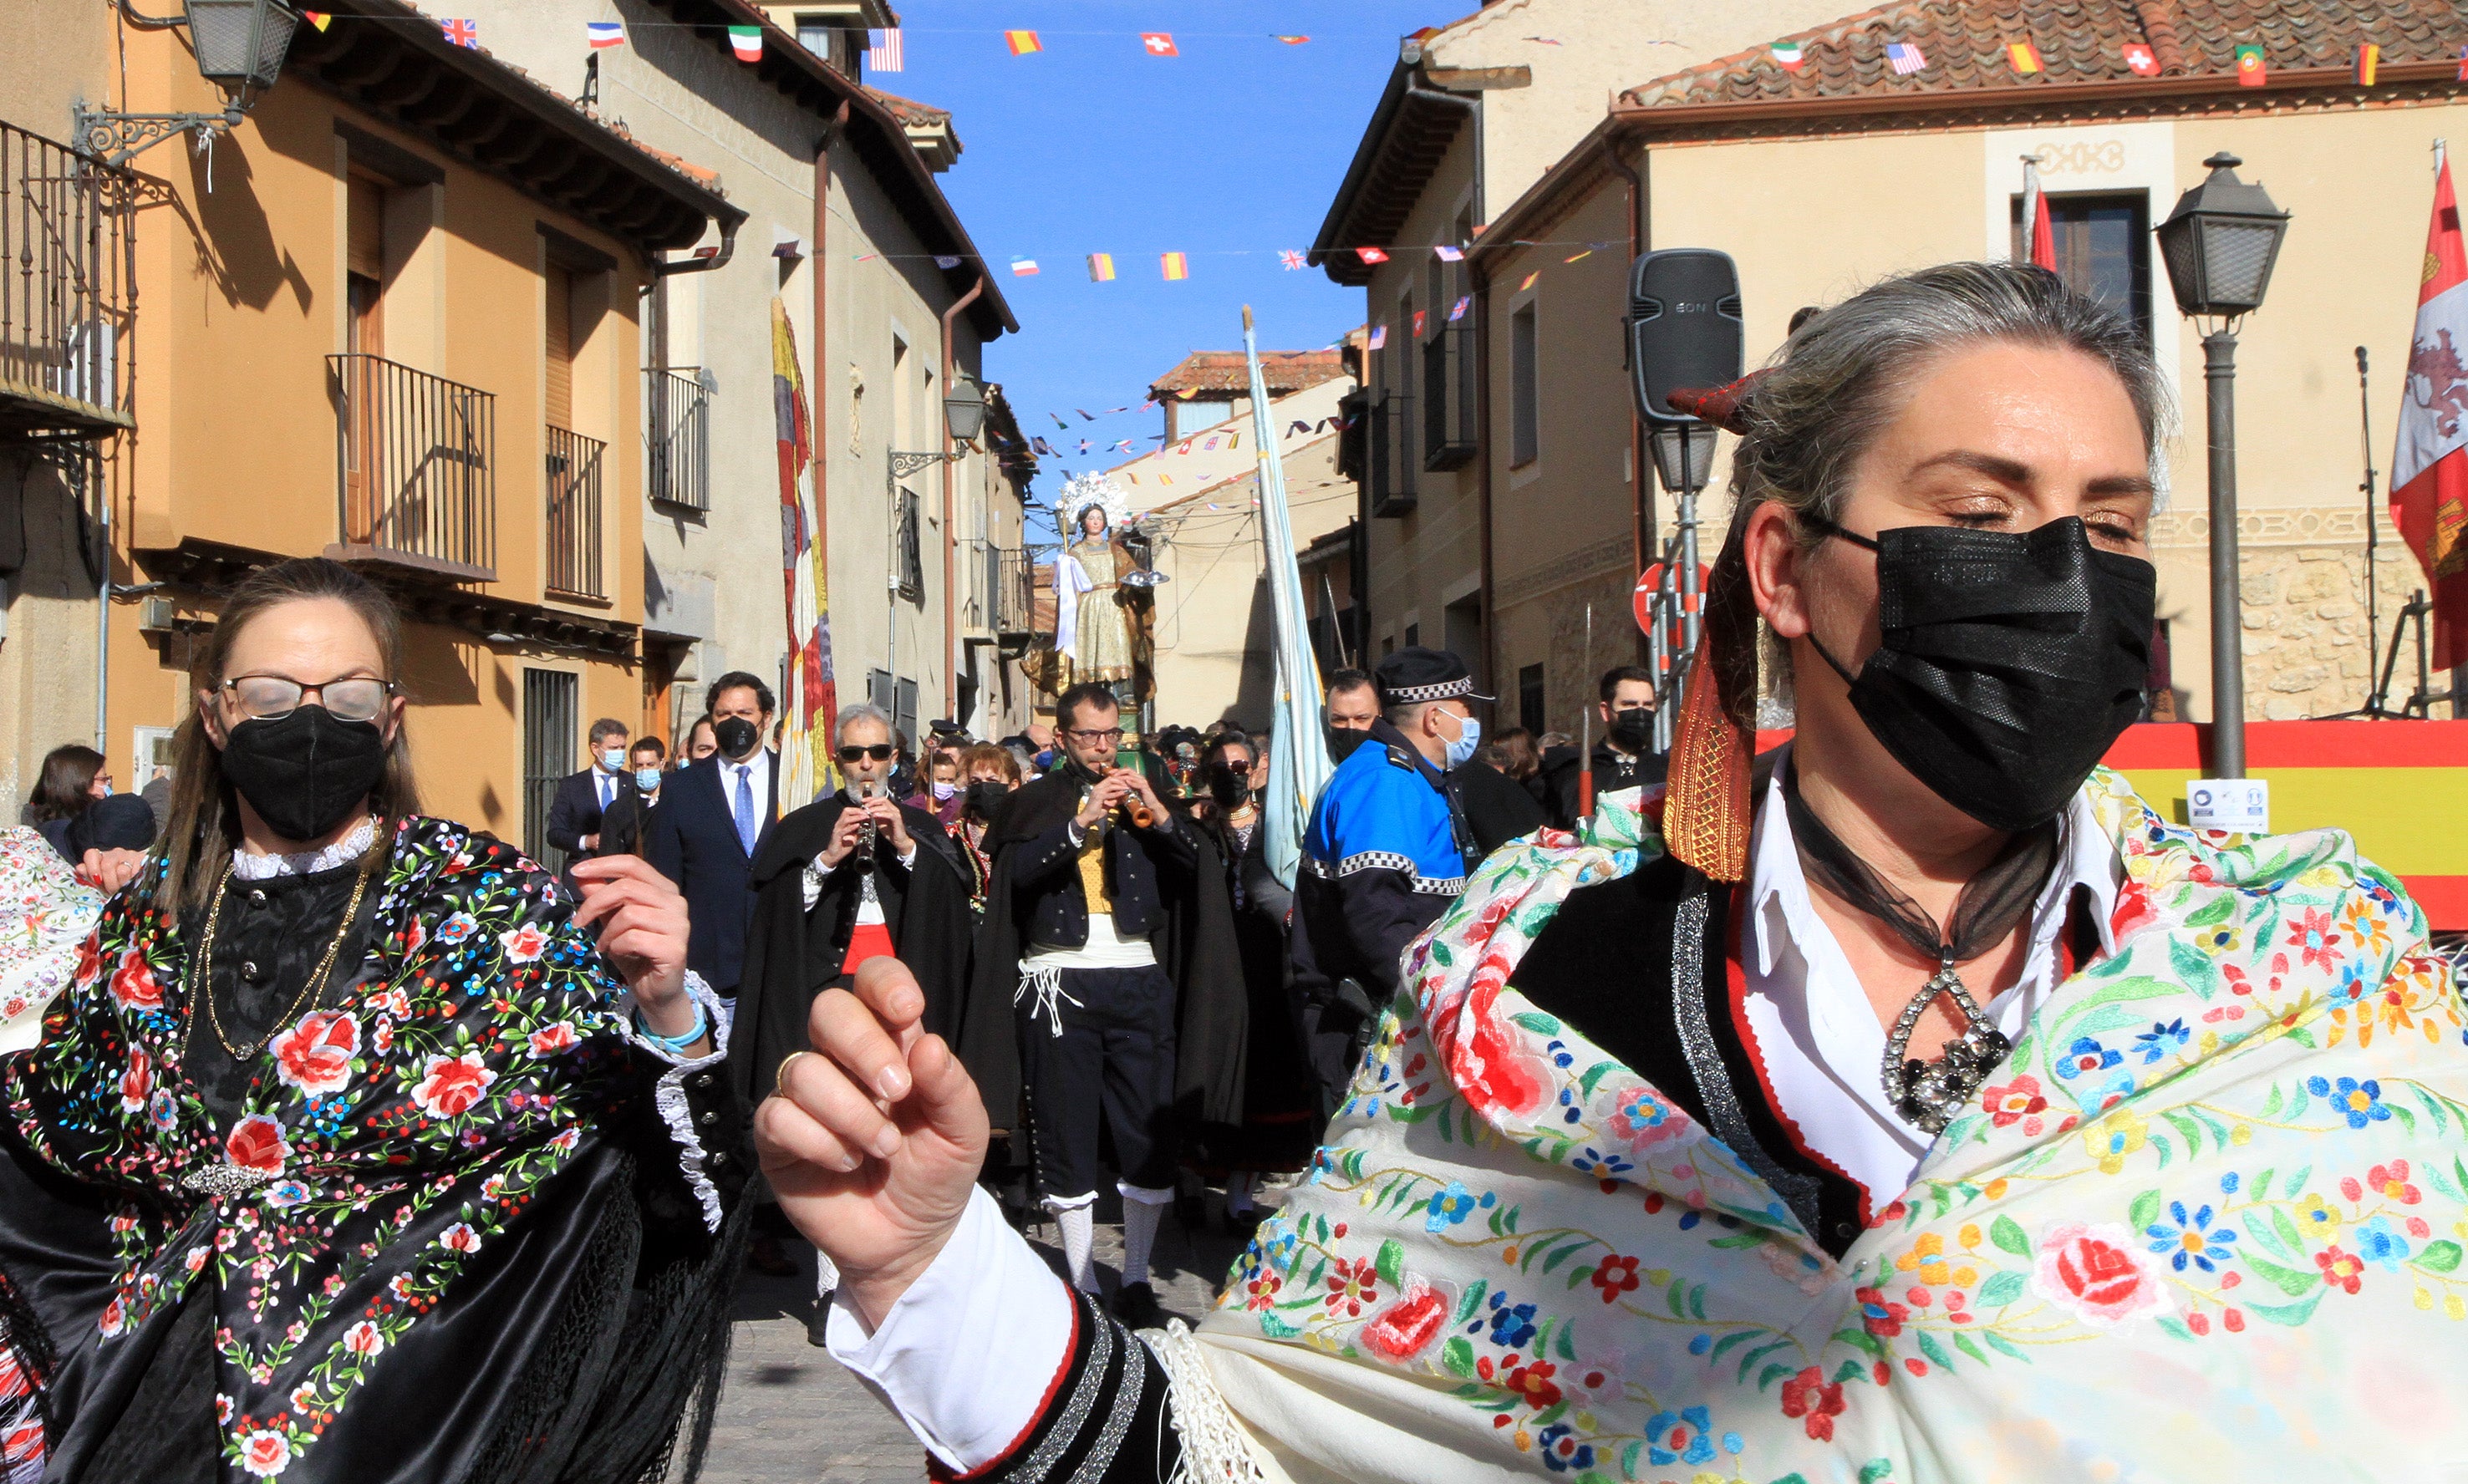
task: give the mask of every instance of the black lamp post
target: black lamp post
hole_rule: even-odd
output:
[[[2289,219],[2260,186],[2243,183],[2234,172],[2239,158],[2222,151],[2205,161],[2211,173],[2184,195],[2156,231],[2175,298],[2185,316],[2213,323],[2205,338],[2209,468],[2209,546],[2211,593],[2214,778],[2241,778],[2245,775],[2244,711],[2233,401],[2235,327],[2262,302]]]

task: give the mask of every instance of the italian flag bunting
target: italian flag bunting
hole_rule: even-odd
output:
[[[2437,164],[2434,205],[2392,466],[2390,492],[2393,521],[2426,571],[2434,588],[2433,664],[2446,670],[2468,662],[2468,255],[2446,156]]]

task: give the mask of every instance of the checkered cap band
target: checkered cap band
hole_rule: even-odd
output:
[[[1474,694],[1474,680],[1470,675],[1429,685],[1410,687],[1383,693],[1383,704],[1392,705],[1414,704]]]

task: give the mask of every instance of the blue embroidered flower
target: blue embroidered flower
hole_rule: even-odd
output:
[[[1512,1349],[1521,1347],[1532,1340],[1538,1331],[1534,1321],[1538,1310],[1534,1304],[1510,1304],[1504,1293],[1496,1292],[1490,1297],[1492,1339],[1494,1344]]]
[[[2122,1060],[2122,1053],[2104,1047],[2095,1038],[2083,1037],[2077,1039],[2064,1055],[2055,1060],[2054,1068],[2059,1079],[2068,1080],[2118,1065]]]
[[[478,924],[472,914],[458,911],[450,915],[438,928],[434,936],[436,942],[446,945],[458,944],[468,938],[477,929]]]
[[[2192,1036],[2180,1017],[2164,1023],[2155,1023],[2151,1030],[2137,1036],[2137,1040],[2144,1066],[2154,1064],[2169,1054],[2186,1045]]]
[[[2378,1081],[2340,1077],[2335,1084],[2319,1075],[2309,1079],[2306,1085],[2309,1092],[2329,1100],[2335,1111],[2343,1116],[2352,1130],[2362,1130],[2371,1122],[2388,1121],[2391,1115],[2389,1108],[2382,1103]]]
[[[2410,1256],[2411,1248],[2408,1243],[2384,1216],[2377,1215],[2355,1229],[2355,1238],[2360,1257],[2393,1271]]]
[[[2168,1214],[2173,1221],[2155,1222],[2146,1228],[2150,1251],[2169,1257],[2173,1270],[2182,1272],[2190,1263],[2205,1273],[2217,1271],[2216,1264],[2233,1259],[2236,1231],[2225,1225],[2212,1226],[2213,1208],[2205,1202],[2189,1217],[2182,1201],[2171,1201]]]
[[[1538,1449],[1548,1468],[1555,1473],[1591,1470],[1595,1461],[1595,1451],[1592,1445],[1576,1440],[1570,1426],[1565,1423],[1556,1423],[1542,1429],[1538,1439]]]
[[[1435,1192],[1428,1201],[1426,1226],[1427,1232],[1436,1234],[1463,1221],[1477,1206],[1478,1202],[1462,1182],[1451,1181],[1445,1189]]]
[[[1571,1166],[1579,1172],[1606,1178],[1633,1171],[1633,1163],[1614,1153],[1605,1153],[1588,1147],[1570,1160]]]
[[[1708,1431],[1710,1425],[1709,1409],[1702,1405],[1685,1407],[1679,1413],[1659,1411],[1648,1420],[1644,1428],[1651,1462],[1659,1466],[1680,1463],[1700,1464],[1713,1460],[1716,1443]]]
[[[2334,1005],[2346,1006],[2364,998],[2371,988],[2362,965],[2352,963],[2342,968],[2340,979],[2330,997]]]

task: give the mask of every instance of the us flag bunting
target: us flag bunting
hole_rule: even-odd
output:
[[[1898,75],[1908,75],[1919,72],[1927,66],[1926,58],[1920,48],[1915,44],[1898,41],[1887,44],[1886,55],[1891,71]]]
[[[902,30],[895,28],[869,29],[865,65],[868,70],[881,72],[900,72],[904,70],[904,54]]]

